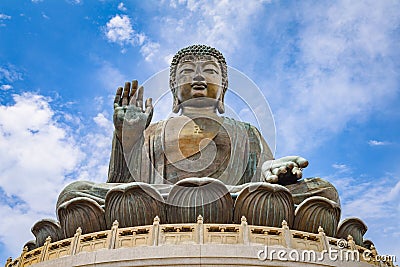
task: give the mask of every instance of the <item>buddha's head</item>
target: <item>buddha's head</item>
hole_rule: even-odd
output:
[[[224,113],[224,95],[228,87],[227,66],[224,58],[221,52],[214,48],[204,45],[194,45],[181,49],[173,58],[170,69],[170,88],[174,97],[173,112],[178,113],[181,107],[189,106],[200,107],[213,107],[221,113]]]

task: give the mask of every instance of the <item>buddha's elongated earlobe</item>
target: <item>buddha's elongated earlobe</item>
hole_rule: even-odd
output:
[[[178,113],[181,107],[180,106],[178,98],[174,95],[174,99],[172,111],[175,113]]]
[[[223,114],[225,112],[224,101],[224,94],[221,94],[221,95],[218,100],[217,107],[217,109],[220,114]]]

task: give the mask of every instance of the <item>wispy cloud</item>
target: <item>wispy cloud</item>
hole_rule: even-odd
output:
[[[4,14],[0,14],[0,20],[2,20],[11,19],[11,16]]]
[[[369,140],[368,143],[371,146],[383,146],[388,145],[391,143],[389,142],[383,141],[373,140]]]
[[[280,73],[280,83],[287,88],[279,88],[276,92],[282,91],[287,102],[276,112],[279,130],[278,135],[289,151],[316,147],[328,137],[342,130],[349,121],[363,119],[370,114],[377,108],[387,105],[387,99],[393,97],[399,93],[398,80],[395,74],[399,69],[398,59],[398,39],[392,34],[397,31],[400,21],[400,16],[394,11],[400,8],[400,2],[380,1],[368,1],[360,2],[337,1],[311,4],[302,1],[300,6],[296,6],[296,20],[301,26],[296,33],[296,37],[286,49],[282,50],[281,59],[281,67],[285,74]],[[302,126],[293,131],[294,125]],[[288,61],[295,62],[287,66]]]
[[[120,4],[119,2],[118,9],[119,10],[125,12],[127,11],[127,8],[125,7],[123,2],[121,2]]]
[[[11,16],[4,14],[0,13],[0,27],[2,27],[6,26],[5,22],[6,20],[10,20],[11,18]]]
[[[339,172],[342,173],[350,172],[351,168],[344,164],[336,164],[336,163],[331,166]]]
[[[400,219],[400,177],[395,174],[388,173],[382,177],[367,177],[364,175],[350,176],[349,173],[342,172],[340,168],[337,172],[326,178],[338,189],[341,201],[342,213],[341,220],[350,217],[357,217],[366,222],[368,229],[365,237],[368,238],[374,235],[373,241],[380,252],[384,251],[387,254],[396,254],[400,253],[399,247],[400,243],[393,243],[389,244],[386,242],[387,238],[397,236],[397,240],[400,240],[400,230],[397,223]]]
[[[4,84],[0,86],[0,90],[4,90],[5,91],[9,90],[13,88],[11,85],[7,84]]]
[[[249,34],[249,25],[252,21],[262,9],[264,4],[270,1],[247,1],[245,9],[241,1],[209,1],[205,0],[197,1],[186,0],[178,1],[173,0],[163,2],[162,7],[167,12],[159,18],[157,35],[162,42],[163,53],[162,58],[185,45],[189,45],[195,43],[207,44],[216,47],[228,55],[232,54],[244,45],[243,38]],[[186,16],[181,16],[182,12]]]
[[[78,5],[83,3],[83,0],[66,0],[67,3],[75,5]]]
[[[16,67],[10,64],[6,65],[0,66],[0,82],[5,83],[11,83],[18,80],[22,80],[22,73],[19,72]]]

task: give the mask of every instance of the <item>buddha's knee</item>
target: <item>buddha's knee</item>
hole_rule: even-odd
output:
[[[116,219],[119,223],[119,227],[127,227],[144,225],[148,225],[152,224],[155,217],[158,216],[161,220],[165,220],[165,207],[163,198],[161,195],[152,185],[139,182],[131,182],[133,183],[122,184],[111,189],[107,194],[105,198],[105,216],[107,227],[110,228]]]
[[[99,205],[103,206],[107,192],[118,184],[106,183],[96,183],[88,181],[77,181],[68,185],[63,189],[58,198],[57,204],[57,208],[64,203],[78,197],[85,197],[96,201]]]
[[[65,238],[73,237],[79,227],[82,234],[95,232],[99,231],[106,230],[106,223],[104,213],[104,209],[95,201],[89,198],[85,197],[76,197],[63,203],[57,208],[57,215]]]
[[[340,205],[339,195],[335,187],[329,182],[321,178],[308,178],[301,180],[294,184],[288,185],[286,186],[292,194],[293,198],[295,204],[298,205],[307,199],[314,196],[318,196],[326,198]]]

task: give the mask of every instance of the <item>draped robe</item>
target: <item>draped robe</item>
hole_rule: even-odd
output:
[[[185,116],[181,116],[165,121],[161,121],[151,125],[145,130],[144,135],[134,146],[129,153],[125,152],[122,143],[114,136],[108,179],[107,183],[124,183],[138,181],[154,184],[164,184],[175,183],[180,180],[189,177],[212,177],[220,180],[227,185],[239,185],[253,181],[261,181],[261,167],[262,163],[273,158],[272,152],[258,130],[252,125],[229,118],[220,117],[221,121],[215,125],[206,125],[203,130],[194,123],[194,132],[187,131],[183,126],[194,122]],[[198,140],[203,140],[206,144],[202,147]],[[207,128],[213,128],[210,132]]]

